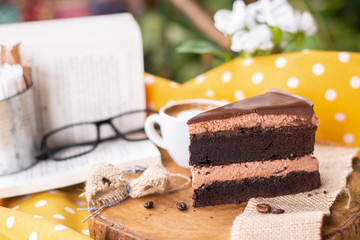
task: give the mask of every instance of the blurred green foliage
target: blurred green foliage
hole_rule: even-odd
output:
[[[207,40],[194,26],[192,22],[169,1],[158,1],[156,7],[147,10],[145,14],[138,20],[142,31],[145,61],[145,70],[150,73],[182,83],[210,69],[213,65],[204,64],[208,56],[201,54],[188,54],[185,49],[179,50],[183,53],[179,53],[175,50],[180,44],[190,40],[202,40],[204,44],[208,43],[208,47],[220,48]],[[231,9],[233,0],[224,0],[220,1],[214,0],[202,0],[197,2],[213,15],[217,10],[222,8]]]
[[[222,50],[203,35],[196,29],[191,21],[169,1],[157,1],[154,7],[148,9],[139,21],[143,36],[145,63],[145,70],[150,73],[182,83],[222,63],[224,59],[228,60],[230,55],[225,55]],[[360,0],[289,0],[296,10],[309,10],[314,16],[317,22],[319,30],[316,37],[306,38],[301,48],[329,50],[354,51],[360,51]],[[232,9],[233,0],[197,0],[196,2],[200,5],[212,15],[219,9]],[[296,51],[300,48],[291,48],[291,46],[285,51]],[[206,52],[212,52],[215,54],[210,55]],[[199,48],[198,52],[195,48]],[[196,54],[189,52],[196,52]]]
[[[351,51],[360,52],[360,0],[316,0],[318,1],[305,0],[308,7],[315,15],[318,21],[319,31],[318,36],[321,41],[321,45],[322,49],[328,50]]]

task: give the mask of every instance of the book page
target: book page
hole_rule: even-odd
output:
[[[44,134],[63,126],[76,123],[102,120],[130,110],[145,109],[146,104],[143,77],[143,63],[142,42],[139,28],[136,22],[130,14],[116,14],[112,15],[11,24],[0,26],[1,43],[11,46],[21,41],[20,49],[23,61],[31,63],[35,95],[37,126],[38,124],[38,144]],[[147,167],[155,158],[160,159],[160,155],[156,147],[149,141],[131,143],[121,140],[101,144],[92,152],[82,157],[59,162],[48,160],[37,164],[32,168],[12,176],[0,176],[0,197],[13,196],[30,192],[71,185],[86,180],[85,174],[93,162],[102,161],[112,162],[125,167],[140,165]],[[85,131],[70,132],[60,137],[59,143],[72,141],[76,142],[96,138],[96,132]],[[117,127],[122,132],[142,126],[146,115],[142,114],[131,118],[124,118]],[[102,138],[115,134],[109,126],[102,126],[101,131]]]
[[[116,14],[112,15],[23,23],[0,26],[1,41],[5,44],[10,45],[21,42],[21,52],[23,61],[31,63],[32,68],[36,102],[39,132],[40,136],[52,130],[65,125],[79,122],[101,120],[131,109],[145,109],[145,93],[143,81],[143,59],[141,35],[137,24],[130,14]]]

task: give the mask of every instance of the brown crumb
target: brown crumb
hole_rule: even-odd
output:
[[[313,196],[313,195],[309,193],[308,196],[309,197]]]
[[[109,187],[112,182],[108,179],[109,178],[104,177],[102,178],[102,182],[105,186],[105,184],[108,184]]]

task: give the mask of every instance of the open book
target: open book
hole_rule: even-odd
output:
[[[39,142],[45,133],[68,124],[105,119],[130,110],[145,109],[146,104],[143,80],[143,62],[142,43],[140,31],[136,22],[130,14],[115,14],[102,16],[55,20],[4,25],[0,26],[1,43],[10,46],[21,41],[21,52],[23,61],[29,61],[32,66]],[[93,163],[103,161],[111,162],[119,167],[126,168],[137,166],[147,167],[155,161],[160,161],[160,153],[150,141],[128,142],[124,140],[118,140],[100,144],[94,151],[81,157],[58,162],[51,160],[42,161],[30,168],[21,172],[5,176],[0,176],[0,198],[19,195],[66,186],[82,182],[86,180],[87,173]],[[133,124],[134,120],[123,123],[124,127],[128,124]],[[105,135],[110,130],[104,128]],[[135,122],[144,120],[136,119]]]

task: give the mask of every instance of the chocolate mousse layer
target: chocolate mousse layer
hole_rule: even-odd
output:
[[[293,160],[287,159],[283,159],[271,161],[239,163],[232,164],[219,166],[210,166],[204,167],[198,166],[191,168],[192,178],[192,187],[195,189],[200,187],[205,184],[209,185],[217,181],[221,181],[242,180],[248,178],[261,177],[265,178],[273,176],[283,176],[295,171],[298,172],[311,172],[318,171],[319,164],[316,158],[309,154],[299,158]]]
[[[236,117],[232,117],[225,119],[220,120],[220,119],[209,120],[209,121],[193,123],[188,125],[190,134],[200,134],[208,132],[227,131],[232,131],[236,129],[260,127],[263,128],[293,127],[304,126],[318,126],[318,120],[314,113],[311,118],[303,117],[305,116],[294,115],[280,114],[278,115],[274,114],[262,115],[255,113],[250,114],[242,115]]]
[[[260,127],[248,128],[240,128],[229,131],[225,131],[209,132],[201,134],[190,134],[190,141],[191,143],[189,147],[190,155],[190,165],[225,165],[233,163],[238,163],[282,159],[293,159],[307,155],[312,153],[314,149],[315,135],[317,126],[309,127],[290,127],[268,128],[264,129]]]
[[[247,201],[251,198],[256,197],[272,197],[303,192],[309,191],[320,187],[321,186],[319,171],[313,172],[292,172],[284,176],[272,176],[268,178],[249,178],[240,180],[222,181],[217,181],[210,184],[205,184],[194,190],[193,199],[193,207],[199,207],[210,206],[222,204],[236,204]]]

